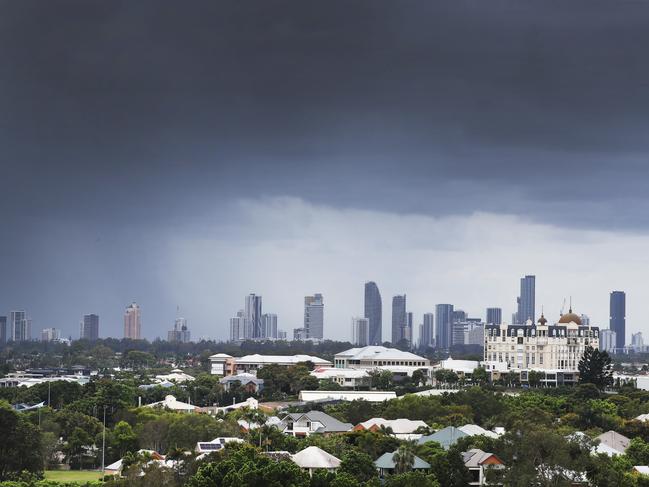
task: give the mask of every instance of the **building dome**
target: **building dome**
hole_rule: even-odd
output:
[[[568,313],[561,316],[558,323],[565,324],[572,322],[577,323],[575,324],[580,325],[582,324],[581,317],[575,313],[574,313],[571,308]]]
[[[539,325],[545,326],[547,322],[547,318],[546,320],[543,313],[542,312],[540,319],[538,321]]]

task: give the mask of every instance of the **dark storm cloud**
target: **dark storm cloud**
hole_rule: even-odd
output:
[[[647,168],[649,81],[646,47],[649,43],[649,5],[641,2],[318,2],[75,2],[2,2],[0,33],[3,167],[11,184],[4,201],[10,201],[16,191],[29,195],[21,207],[40,216],[45,206],[73,213],[93,210],[112,218],[111,203],[137,209],[145,216],[185,210],[173,194],[179,186],[188,188],[193,199],[287,193],[323,202],[430,212],[420,196],[431,193],[437,213],[503,208],[513,198],[521,201],[513,206],[540,218],[552,205],[544,205],[535,188],[544,184],[553,199],[563,200],[644,196]]]

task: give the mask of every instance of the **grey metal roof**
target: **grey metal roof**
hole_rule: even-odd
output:
[[[430,435],[423,436],[418,440],[418,444],[423,444],[430,441],[434,441],[440,444],[444,449],[448,449],[451,446],[456,443],[458,439],[469,435],[458,428],[453,426],[449,426]]]
[[[374,462],[377,468],[386,469],[394,469],[395,467],[394,455],[398,452],[396,451],[392,452],[386,452],[381,456]],[[429,469],[431,468],[430,464],[415,455],[414,457],[413,469]]]
[[[323,424],[325,428],[320,428],[317,432],[343,432],[350,431],[353,427],[353,425],[349,423],[344,423],[329,415],[321,411],[314,411],[316,410],[305,413],[291,413],[282,419],[285,424],[289,419],[295,422],[304,417],[313,422],[318,422]]]

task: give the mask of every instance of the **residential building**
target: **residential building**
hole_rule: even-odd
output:
[[[264,332],[264,338],[276,339],[278,338],[277,319],[277,314],[262,314],[262,325]]]
[[[168,341],[172,342],[189,343],[191,335],[189,330],[187,326],[187,320],[181,317],[176,319],[174,324],[174,328],[168,332]]]
[[[18,342],[27,341],[31,340],[31,320],[28,319],[25,310],[10,311],[10,333],[11,341]]]
[[[434,339],[435,335],[434,330],[434,313],[425,313],[423,316],[423,323],[421,327],[420,340],[420,347],[424,348],[428,347],[432,347],[434,344]]]
[[[203,454],[203,453],[208,454],[223,449],[227,443],[245,443],[245,440],[235,437],[219,437],[214,439],[209,442],[198,442],[195,449],[196,453]]]
[[[599,441],[597,453],[605,453],[610,456],[623,455],[631,442],[629,438],[617,432],[610,430],[596,437]]]
[[[302,328],[295,328],[293,331],[293,340],[296,341],[306,341],[307,339],[307,332],[305,328],[301,327]]]
[[[257,339],[264,338],[261,318],[262,314],[262,297],[252,293],[245,298],[244,318],[244,339]]]
[[[96,314],[87,314],[83,316],[83,319],[80,325],[80,339],[86,339],[84,340],[94,341],[98,340],[99,336],[99,316]]]
[[[302,469],[308,472],[311,478],[316,470],[323,470],[329,472],[335,472],[339,467],[341,463],[341,460],[316,446],[310,446],[291,456],[292,461]]]
[[[134,302],[126,308],[124,319],[124,338],[136,340],[141,339],[141,311],[139,306]]]
[[[494,481],[490,478],[489,471],[498,470],[503,470],[505,467],[504,463],[497,455],[474,448],[462,453],[462,459],[466,468],[469,472],[470,478],[469,486],[502,485],[502,482]]]
[[[332,367],[332,362],[314,356],[306,355],[294,355],[286,356],[253,354],[240,357],[233,357],[224,353],[219,353],[209,357],[211,364],[211,373],[215,375],[231,375],[243,372],[256,374],[257,370],[268,364],[275,364],[281,366],[291,366],[300,363],[309,362],[313,363],[315,367]]]
[[[352,344],[361,347],[367,346],[369,343],[369,327],[370,320],[367,318],[354,317],[352,320],[352,334]]]
[[[375,282],[370,281],[365,283],[364,306],[364,317],[369,320],[369,345],[380,345],[383,343],[382,332],[382,302],[380,292]]]
[[[435,319],[436,325],[436,344],[437,348],[445,349],[449,349],[452,343],[453,304],[438,304],[436,307]]]
[[[535,275],[527,275],[520,279],[520,294],[517,300],[518,307],[517,310],[517,322],[514,324],[523,324],[527,322],[527,320],[534,320],[535,316]]]
[[[369,387],[371,384],[371,378],[368,370],[351,369],[347,369],[328,367],[317,367],[309,374],[315,377],[320,381],[329,380],[334,382],[342,387],[355,389],[359,387]]]
[[[377,432],[384,431],[389,429],[394,437],[404,440],[411,440],[418,439],[424,435],[416,433],[416,431],[422,429],[424,430],[429,428],[427,424],[421,420],[412,420],[403,418],[391,420],[387,420],[383,418],[372,418],[360,423],[354,427],[354,431],[368,431]]]
[[[633,334],[632,333],[631,347],[634,352],[640,352],[644,350],[644,343],[643,339],[642,332],[638,332]]]
[[[305,437],[314,434],[330,434],[341,433],[349,431],[354,427],[349,423],[344,423],[331,416],[321,411],[310,411],[305,413],[288,413],[277,427],[285,434],[298,437]]]
[[[283,330],[278,330],[278,340],[283,340],[283,341],[287,340],[287,332]]]
[[[392,303],[392,339],[391,341],[392,345],[396,345],[400,341],[405,338],[407,323],[406,300],[406,294],[402,295],[393,296]]]
[[[7,317],[5,316],[0,316],[0,345],[4,344],[8,341],[7,328]]]
[[[375,465],[379,472],[379,477],[382,479],[394,473],[396,466],[396,461],[395,457],[398,451],[386,452],[375,461]],[[431,465],[417,456],[413,456],[412,470],[417,471],[424,471],[430,469]]]
[[[473,345],[484,346],[484,323],[477,321],[467,323],[465,331],[464,341],[465,345]]]
[[[401,366],[420,367],[425,368],[430,366],[430,360],[412,353],[392,348],[388,348],[381,346],[366,346],[368,347],[354,348],[336,354],[334,358],[334,366],[338,368],[365,369],[374,369],[384,366]]]
[[[614,352],[616,348],[616,332],[608,329],[600,330],[600,349],[610,353]]]
[[[486,324],[499,325],[502,323],[502,308],[486,308]]]
[[[240,373],[235,375],[229,375],[224,377],[219,380],[220,384],[224,386],[224,391],[229,391],[232,386],[240,387],[247,393],[257,393],[263,391],[264,380],[257,378],[255,374],[245,373]]]
[[[61,332],[55,328],[46,328],[41,331],[41,341],[46,342],[59,341],[61,337]]]
[[[626,341],[626,326],[625,322],[626,304],[626,296],[624,291],[612,291],[610,294],[610,313],[609,330],[616,332],[616,344],[615,348],[621,350],[625,347]]]
[[[324,306],[322,294],[315,294],[312,296],[305,296],[304,301],[304,327],[307,339],[323,340],[323,317]]]
[[[164,400],[152,403],[145,406],[145,407],[154,408],[168,409],[173,411],[182,412],[192,412],[197,408],[194,405],[187,403],[182,402],[177,400],[173,395],[167,395]]]
[[[448,426],[432,434],[421,437],[417,442],[420,445],[432,441],[439,443],[443,449],[447,450],[457,442],[461,438],[471,435],[454,426]]]
[[[527,381],[527,370],[537,370],[545,372],[543,382],[550,385],[574,383],[578,380],[578,364],[587,346],[599,348],[600,333],[598,327],[582,325],[580,316],[570,310],[553,325],[549,324],[542,314],[536,325],[529,321],[523,325],[486,325],[484,336],[484,364],[488,371],[497,372],[513,370],[521,373],[521,382]]]

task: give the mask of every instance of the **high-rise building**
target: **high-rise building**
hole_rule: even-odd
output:
[[[581,314],[581,319],[583,327],[584,326],[590,326],[590,320],[589,316],[585,314]]]
[[[230,327],[230,333],[229,342],[236,342],[244,339],[245,318],[244,314],[244,310],[239,310],[236,316],[230,319],[229,325]]]
[[[434,313],[425,313],[423,316],[423,323],[421,327],[420,338],[420,347],[424,348],[433,346],[434,335]]]
[[[191,341],[191,334],[189,328],[188,330],[187,321],[185,318],[180,317],[175,320],[173,329],[168,331],[168,341],[173,342],[187,343]]]
[[[486,324],[491,324],[498,325],[502,324],[502,308],[487,308],[486,313]]]
[[[467,319],[467,313],[463,310],[458,309],[453,311],[452,315],[452,319],[453,323],[461,322],[465,322]]]
[[[610,315],[609,328],[616,333],[616,348],[621,350],[625,345],[625,336],[626,331],[625,322],[625,317],[626,307],[625,303],[626,299],[625,292],[621,291],[614,291],[610,293]]]
[[[518,305],[516,318],[517,324],[524,324],[530,319],[533,323],[535,319],[535,275],[527,275],[520,279],[520,294],[517,300]]]
[[[278,338],[277,319],[277,314],[262,314],[262,323],[264,331],[264,338],[276,339]]]
[[[295,328],[293,331],[293,340],[296,341],[306,341],[307,337],[306,333],[306,329],[303,327],[299,327],[301,328]]]
[[[609,352],[614,352],[616,345],[616,332],[608,329],[600,330],[600,349]]]
[[[91,341],[96,341],[99,337],[99,316],[96,314],[87,314],[83,316],[83,320],[80,326],[80,339],[83,339]]]
[[[369,337],[369,327],[370,321],[368,318],[360,317],[353,317],[352,320],[352,344],[356,346],[363,347],[368,345]]]
[[[56,341],[60,340],[61,335],[59,330],[55,328],[46,328],[41,331],[41,341],[46,342]]]
[[[7,317],[5,316],[0,316],[0,344],[5,344],[7,341],[8,336],[7,333]]]
[[[436,307],[435,319],[436,323],[436,347],[442,349],[447,349],[451,347],[452,341],[453,305],[451,304],[438,304]]]
[[[278,340],[283,340],[284,342],[287,338],[287,332],[283,330],[278,330]]]
[[[306,332],[306,338],[308,339],[323,340],[323,317],[324,306],[322,294],[315,294],[312,296],[305,296],[304,301],[304,328]]]
[[[632,333],[631,347],[634,351],[639,352],[643,351],[644,349],[644,343],[643,339],[642,332]]]
[[[31,320],[27,319],[26,313],[24,310],[10,311],[10,333],[12,341],[17,342],[27,341],[31,340]]]
[[[392,345],[396,345],[401,340],[405,338],[405,330],[407,326],[406,297],[405,293],[404,295],[397,295],[393,297],[392,302]]]
[[[134,302],[126,308],[124,319],[124,338],[132,339],[136,340],[141,338],[141,311],[139,306]]]
[[[369,345],[380,345],[383,343],[382,332],[382,302],[380,293],[378,287],[374,281],[365,282],[364,309],[364,317],[369,319]]]
[[[245,301],[244,318],[245,318],[244,325],[244,339],[258,339],[263,338],[263,330],[261,318],[262,314],[262,297],[252,293],[246,297]]]

